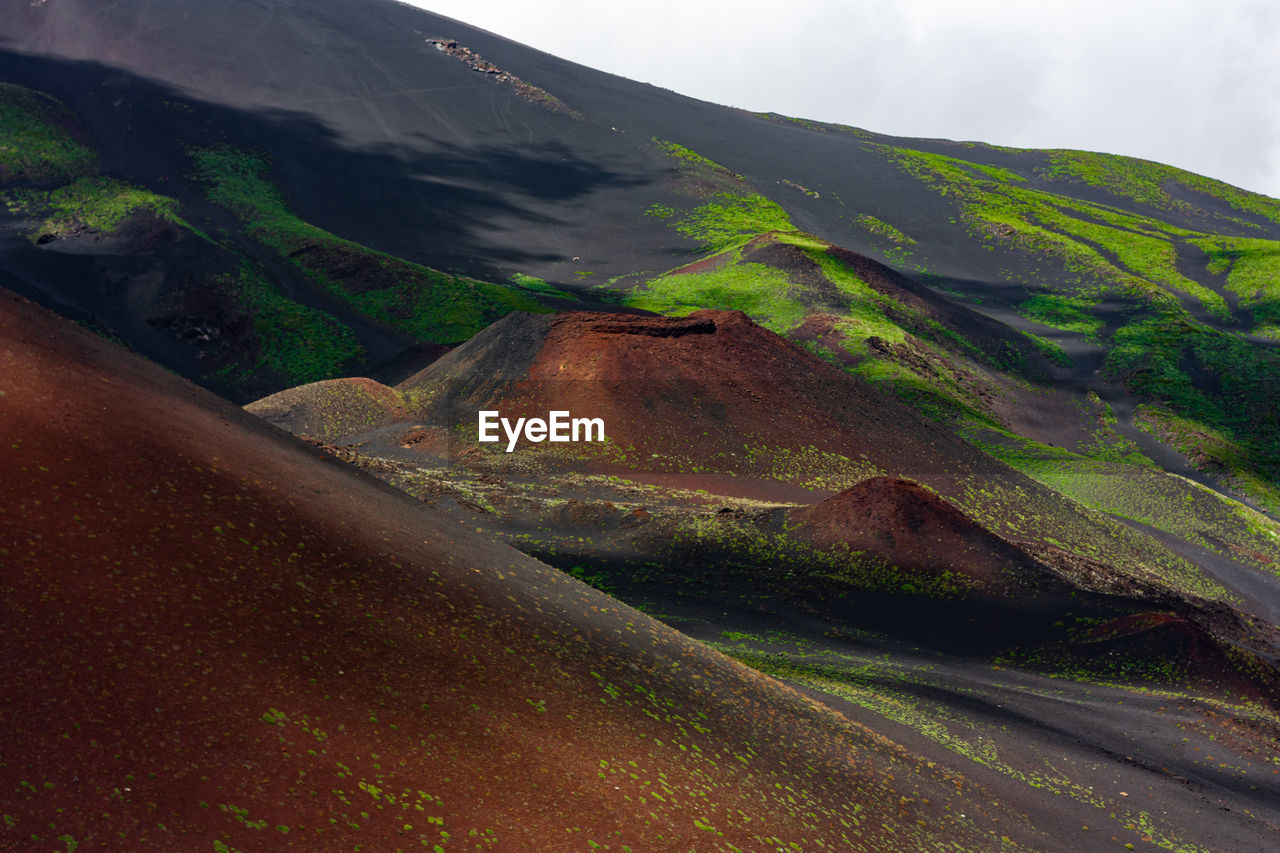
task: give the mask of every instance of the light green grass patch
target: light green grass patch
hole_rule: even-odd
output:
[[[74,119],[61,103],[48,95],[15,85],[0,83],[0,180],[24,180],[39,184],[62,183],[92,172],[98,168],[98,154],[79,141],[64,126]]]
[[[44,199],[48,216],[44,224],[31,235],[31,239],[38,240],[44,236],[63,236],[79,226],[101,232],[112,232],[127,218],[139,209],[147,209],[159,217],[189,227],[178,215],[179,205],[176,200],[124,182],[101,176],[81,177],[68,185],[49,192]]]
[[[337,236],[300,219],[286,203],[278,188],[266,177],[269,165],[263,157],[225,146],[190,150],[196,178],[207,186],[210,199],[234,212],[244,221],[251,236],[272,249],[318,285],[371,318],[425,341],[450,344],[464,341],[503,315],[517,310],[546,312],[550,310],[532,297],[528,289],[495,284],[440,271],[391,256]],[[354,267],[358,271],[348,277],[335,271]]]
[[[627,305],[666,314],[683,315],[704,308],[742,311],[770,330],[783,333],[799,325],[807,314],[806,307],[788,295],[792,284],[784,272],[762,264],[738,262],[726,264],[715,270],[704,273],[670,273],[652,280],[627,298]]]

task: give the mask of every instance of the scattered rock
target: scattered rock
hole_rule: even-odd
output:
[[[515,75],[502,69],[453,39],[429,38],[425,42],[434,46],[438,50],[466,64],[474,71],[491,76],[500,82],[511,85],[519,96],[526,100],[580,120],[582,116],[575,110],[563,103],[560,99],[540,88],[525,82]]]

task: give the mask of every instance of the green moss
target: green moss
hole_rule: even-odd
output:
[[[1104,326],[1104,322],[1090,313],[1093,306],[1091,301],[1081,297],[1049,292],[1035,295],[1018,305],[1018,312],[1023,316],[1049,327],[1079,333],[1093,340]]]
[[[1208,257],[1207,271],[1213,274],[1227,273],[1226,287],[1239,295],[1242,305],[1253,309],[1255,320],[1260,325],[1271,324],[1280,319],[1280,241],[1249,238],[1215,236],[1196,239],[1193,243],[1205,251]]]
[[[841,367],[848,365],[847,353],[859,359],[850,370],[871,381],[886,381],[907,402],[935,418],[950,419],[958,414],[973,415],[985,405],[974,391],[974,379],[956,359],[957,354],[997,367],[1017,370],[1026,365],[1022,351],[987,354],[960,334],[919,311],[873,289],[822,240],[800,231],[771,233],[766,240],[797,247],[818,268],[824,283],[816,286],[809,278],[794,279],[776,267],[747,261],[748,251],[768,244],[764,238],[720,253],[698,263],[707,272],[674,271],[651,281],[628,296],[627,305],[679,316],[700,308],[741,310],[763,326],[781,334],[792,332],[816,311],[823,314],[822,322],[838,335],[838,343],[809,341],[804,344],[815,355]],[[888,354],[886,347],[903,348],[901,359]]]
[[[1070,367],[1074,365],[1073,361],[1060,344],[1056,342],[1030,332],[1023,331],[1022,334],[1033,343],[1037,350],[1051,362],[1061,367]]]
[[[686,164],[713,172],[717,172],[735,178],[741,177],[727,168],[680,144],[654,137],[651,141],[661,152],[674,159]]]
[[[250,365],[241,365],[241,374],[246,376],[265,366],[292,384],[301,384],[341,375],[344,365],[364,356],[363,351],[350,330],[328,314],[301,304],[282,294],[260,270],[245,262],[235,276],[223,277],[221,282],[229,288],[252,318],[259,347],[257,361]]]
[[[1229,333],[1218,331],[1175,314],[1137,318],[1117,330],[1103,368],[1108,375],[1122,380],[1129,389],[1157,405],[1147,411],[1166,411],[1180,421],[1179,434],[1195,434],[1221,449],[1218,439],[1233,449],[1224,460],[1219,453],[1188,452],[1197,466],[1213,475],[1225,475],[1237,486],[1274,507],[1275,485],[1280,476],[1280,354],[1272,348]]]
[[[853,223],[864,230],[874,235],[899,245],[914,245],[917,241],[889,223],[868,214],[861,214],[852,218]]]
[[[1106,190],[1120,197],[1163,210],[1188,214],[1202,214],[1202,210],[1169,192],[1172,187],[1180,186],[1226,204],[1240,212],[1280,224],[1280,200],[1247,191],[1220,181],[1155,162],[1117,155],[1071,150],[1048,151],[1050,165],[1042,174],[1050,180],[1077,181]]]
[[[770,266],[731,260],[714,270],[704,273],[670,273],[651,280],[627,297],[626,305],[668,314],[682,315],[703,308],[743,311],[765,327],[781,334],[802,322],[807,313],[807,307],[788,295],[792,285],[785,273]],[[734,250],[731,254],[740,257],[740,250]]]
[[[1272,512],[1280,512],[1280,488],[1275,487],[1275,473],[1265,476],[1258,474],[1259,467],[1265,472],[1274,472],[1274,464],[1259,464],[1255,451],[1247,441],[1241,441],[1224,431],[1199,420],[1180,416],[1162,405],[1144,404],[1138,407],[1135,421],[1138,427],[1156,436],[1182,454],[1197,468],[1218,476],[1226,488],[1233,489]]]
[[[14,85],[0,83],[0,181],[24,180],[36,183],[63,183],[92,172],[98,168],[98,155],[74,136],[68,128],[75,122],[73,116],[59,101],[42,93]]]
[[[664,153],[678,162],[688,181],[692,193],[706,201],[690,210],[679,212],[667,206],[652,206],[647,213],[668,220],[668,224],[682,235],[701,244],[703,251],[714,252],[739,244],[756,235],[772,231],[789,231],[794,229],[788,215],[779,205],[753,190],[742,176],[676,143],[654,138],[653,143]]]
[[[794,227],[784,210],[771,200],[757,194],[717,193],[712,200],[689,211],[674,223],[675,229],[685,237],[700,242],[705,251],[716,251],[741,242],[755,235],[777,230],[790,230]]]
[[[125,219],[139,209],[147,209],[157,216],[187,226],[178,215],[179,206],[177,200],[110,178],[97,176],[81,177],[68,185],[49,192],[43,199],[48,218],[30,238],[37,240],[44,236],[63,236],[79,227],[102,232],[113,232]]]
[[[1178,292],[1198,298],[1211,314],[1226,321],[1231,315],[1222,297],[1178,271],[1176,240],[1196,237],[1197,233],[1150,218],[1022,185],[1005,171],[945,156],[899,148],[885,148],[888,155],[913,177],[956,199],[971,234],[984,242],[1001,244],[1034,262],[1036,255],[1049,255],[1060,261],[1068,274],[1067,282],[1096,293],[1117,290],[1133,298],[1156,304],[1173,304]]]
[[[1168,236],[1154,231],[1132,227],[1133,218],[1101,214],[1112,222],[1103,224],[1065,212],[1060,208],[1043,207],[1036,210],[1036,216],[1046,224],[1062,232],[1087,241],[1113,257],[1121,268],[1144,280],[1196,297],[1211,314],[1222,320],[1230,321],[1230,311],[1222,297],[1199,283],[1181,274],[1177,269],[1177,248]]]
[[[1140,522],[1204,548],[1238,558],[1243,554],[1255,554],[1255,566],[1270,571],[1280,571],[1280,526],[1239,503],[1192,482],[1157,469],[1146,458],[1104,453],[1101,458],[1044,445],[986,425],[969,425],[965,436],[996,458],[1083,505],[1119,518]],[[1181,590],[1215,598],[1227,597],[1224,589],[1188,565],[1175,573],[1163,572],[1162,582]]]
[[[289,208],[278,188],[265,177],[269,166],[264,158],[225,146],[191,150],[196,178],[206,184],[210,199],[232,211],[244,221],[250,236],[272,249],[304,275],[363,314],[421,340],[443,343],[460,343],[505,314],[518,310],[544,312],[549,310],[524,290],[446,273],[396,258],[334,235],[300,219]]]
[[[560,289],[553,286],[543,279],[521,273],[515,273],[509,277],[509,281],[518,288],[540,294],[559,298],[577,300],[576,295]],[[592,275],[592,273],[580,271],[578,275],[583,277]]]
[[[875,591],[893,594],[946,598],[964,595],[973,586],[969,578],[947,571],[916,572],[902,569],[881,558],[847,550],[817,550],[784,534],[764,531],[750,521],[714,516],[694,516],[681,521],[671,533],[667,550],[660,559],[678,576],[687,577],[691,561],[704,561],[715,566],[714,576],[719,577],[729,574],[785,578],[791,591],[801,590],[819,600],[842,597],[854,591]]]

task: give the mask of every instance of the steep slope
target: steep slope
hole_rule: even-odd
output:
[[[1280,455],[1273,286],[1280,243],[1280,202],[1159,164],[1110,155],[885,137],[864,130],[717,107],[567,63],[463,24],[387,0],[172,3],[4,0],[0,5],[0,79],[39,90],[63,102],[91,152],[76,163],[167,199],[168,210],[220,244],[206,277],[223,282],[213,300],[162,257],[146,274],[92,250],[94,243],[41,232],[45,214],[11,215],[9,227],[49,242],[36,248],[11,239],[0,253],[9,284],[103,323],[137,348],[242,401],[303,381],[370,370],[420,340],[454,345],[510,310],[560,309],[578,298],[671,302],[673,275],[709,253],[737,252],[766,233],[799,230],[888,265],[1005,325],[1003,334],[967,315],[980,371],[939,353],[924,330],[885,305],[888,337],[864,328],[874,316],[820,288],[798,287],[800,308],[819,315],[796,330],[785,305],[726,301],[723,286],[695,288],[694,307],[733,307],[794,338],[872,352],[863,372],[911,388],[934,415],[974,411],[1020,431],[1000,403],[1039,357],[1058,364],[1055,380],[1095,393],[1113,409],[1116,446],[1274,512]],[[820,281],[766,246],[764,255],[739,264],[736,289]],[[239,357],[197,357],[185,341],[206,345],[221,336]],[[1039,440],[1071,421],[1069,401],[1058,399]],[[124,281],[133,300],[124,306],[104,295]],[[25,129],[26,146],[39,148],[53,137]],[[136,243],[125,252],[135,267],[148,254]],[[898,289],[886,300],[907,307],[914,301]],[[101,229],[83,215],[71,229]],[[95,259],[68,262],[66,247]]]
[[[1064,816],[1062,844],[1080,849],[1149,842],[1165,849],[1251,849],[1274,831],[1276,654],[1280,636],[1260,613],[1273,589],[1255,569],[1223,562],[1183,563],[1156,541],[1106,521],[996,465],[907,407],[733,313],[707,311],[680,318],[510,315],[391,392],[411,406],[411,420],[361,427],[330,449],[474,528],[484,530],[676,626],[870,724],[887,725],[943,766],[956,762],[992,781],[1004,802],[1032,817],[1046,810]],[[547,404],[624,420],[627,443],[595,450],[520,441],[514,452],[476,442],[475,413],[492,405],[512,419],[525,412],[545,416]],[[716,445],[725,436],[759,436],[775,453],[735,457]],[[911,471],[931,488],[848,464],[865,452],[893,471]],[[940,497],[948,481],[932,464],[961,480],[966,462],[988,467],[965,489]],[[250,407],[271,417],[287,410],[278,394]],[[823,490],[845,477],[852,487],[825,500],[800,484]],[[1214,592],[1203,570],[1246,599]],[[1257,547],[1271,548],[1265,527],[1246,534]],[[787,445],[797,433],[832,450]],[[300,398],[322,399],[327,388],[300,388]],[[974,506],[989,510],[982,523],[967,513]],[[284,425],[311,416],[295,411]]]
[[[537,849],[596,844],[618,849],[797,845],[876,850],[903,842],[912,847],[999,846],[983,814],[1001,818],[995,833],[1019,832],[967,784],[918,764],[892,745],[581,584],[436,516],[365,477],[318,457],[178,379],[7,294],[0,305],[0,419],[5,437],[0,485],[4,672],[0,677],[0,809],[5,847],[64,845],[84,849],[328,849],[477,846],[483,849]]]

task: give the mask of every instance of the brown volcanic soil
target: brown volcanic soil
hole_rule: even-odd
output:
[[[1143,676],[1188,682],[1199,689],[1236,696],[1246,696],[1274,703],[1280,695],[1280,681],[1273,666],[1266,664],[1253,652],[1223,644],[1202,626],[1178,613],[1152,611],[1119,618],[1092,627],[1062,646],[1041,652],[1042,659],[1115,678]],[[1137,672],[1129,670],[1136,664]]]
[[[506,416],[545,416],[550,409],[569,410],[575,416],[604,417],[608,439],[622,448],[635,448],[638,468],[654,455],[682,460],[681,471],[703,466],[724,472],[759,473],[748,460],[748,448],[803,449],[837,453],[892,471],[906,458],[931,463],[941,457],[933,444],[946,441],[957,456],[977,458],[973,452],[895,400],[811,356],[737,312],[708,310],[677,318],[573,312],[550,317],[511,315],[399,386],[412,400],[430,392],[456,402],[453,412],[433,412],[473,426],[479,407],[499,409]]]
[[[480,445],[475,438],[478,410],[496,410],[511,421],[559,410],[605,420],[608,446],[518,442],[535,460],[543,450],[560,449],[544,458],[574,465],[620,464],[637,473],[720,474],[797,487],[813,493],[831,493],[875,476],[904,477],[926,486],[997,536],[1024,549],[1057,549],[1070,559],[1036,559],[1087,590],[1145,596],[1156,588],[1206,589],[1198,568],[1171,554],[1153,539],[1086,509],[984,453],[892,395],[817,358],[737,312],[703,310],[681,318],[577,312],[555,315],[510,314],[399,386],[419,422],[451,429],[451,458],[483,451],[517,464],[523,458],[504,454],[506,443]],[[389,448],[369,447],[369,455],[398,455],[402,441]]]
[[[880,477],[866,480],[818,504],[797,508],[788,512],[787,523],[792,535],[819,548],[859,551],[877,555],[903,570],[929,575],[947,572],[965,577],[982,589],[993,591],[1049,585],[1060,588],[1065,587],[1048,570],[1022,550],[1006,542],[918,483],[896,478]]]
[[[845,373],[756,324],[740,312],[703,310],[682,318],[576,312],[554,315],[510,314],[397,387],[415,408],[415,416],[438,425],[462,427],[457,453],[481,446],[473,439],[479,409],[498,410],[506,418],[545,417],[550,410],[567,410],[575,417],[602,417],[611,449],[595,459],[588,445],[573,445],[595,461],[620,463],[637,472],[716,473],[790,484],[814,492],[832,492],[873,476],[901,476],[924,484],[1005,539],[1037,542],[1049,535],[1078,552],[1096,554],[1132,567],[1153,562],[1148,552],[1157,546],[1082,511],[1080,507],[973,447],[889,393]],[[518,448],[549,448],[521,440]],[[485,446],[500,454],[506,444]]]
[[[291,433],[325,442],[334,441],[404,420],[408,417],[408,410],[404,400],[397,391],[368,378],[348,378],[322,381],[282,391],[245,406],[247,411]]]
[[[1049,842],[987,804],[996,799],[919,764],[882,739],[554,570],[472,533],[369,478],[336,464],[162,370],[6,294],[0,296],[0,606],[0,814],[0,849],[46,849],[67,835],[83,850],[266,849],[334,850],[469,846],[518,851],[587,848],[589,842],[647,850],[775,847],[884,850],[998,846],[1004,832],[1041,847]]]

